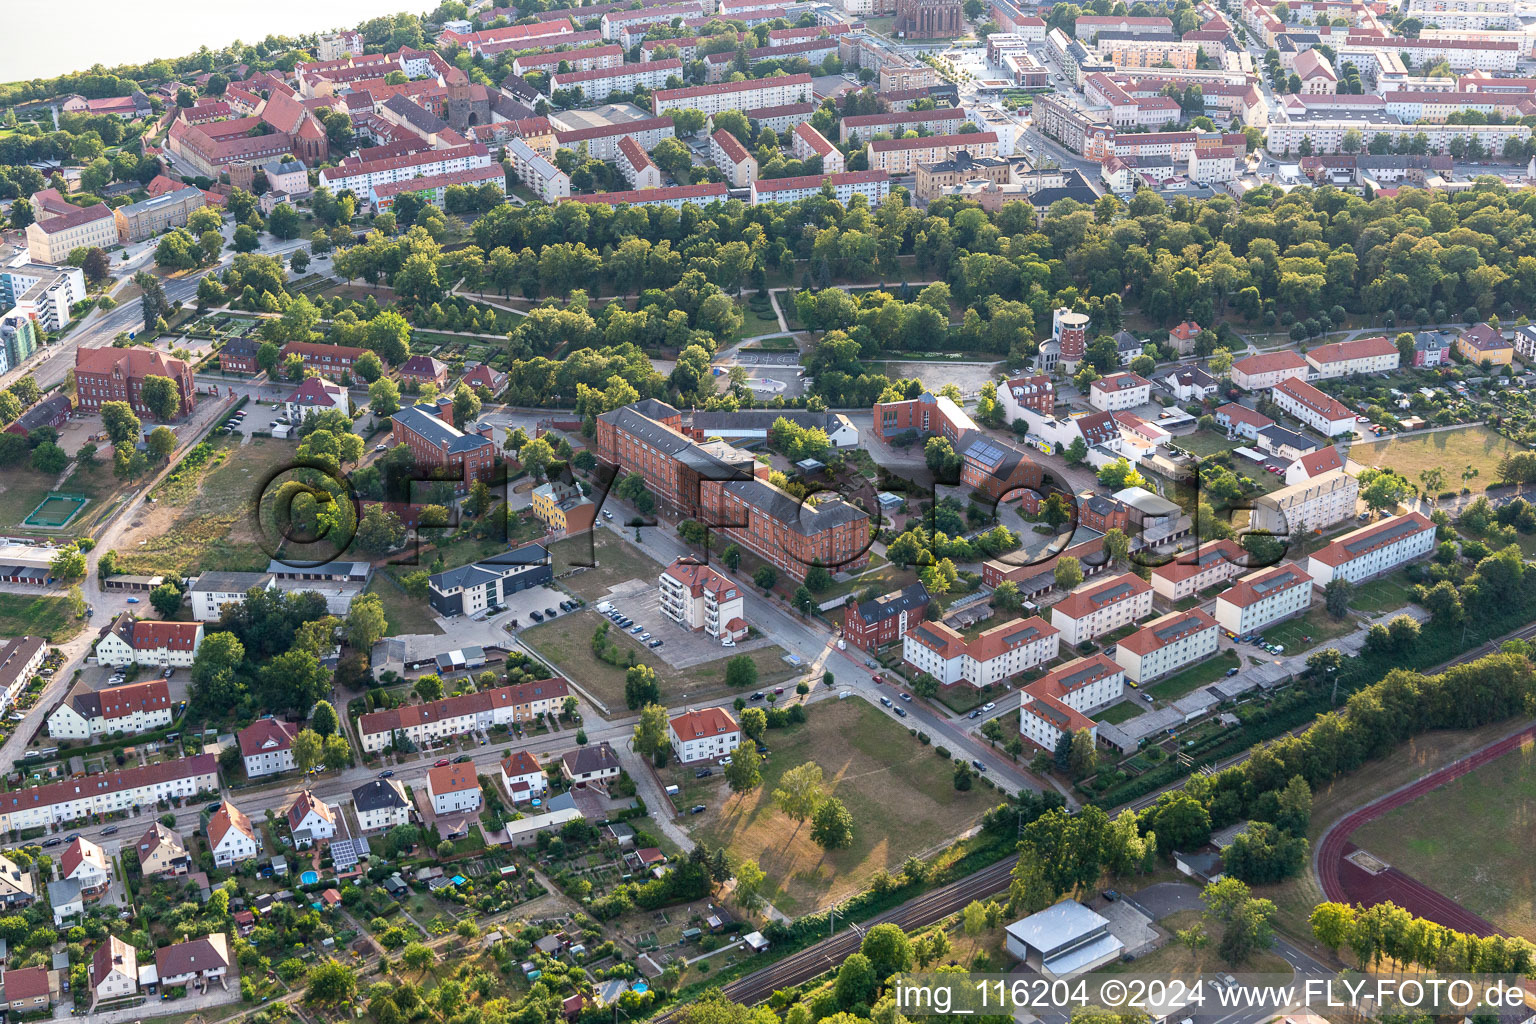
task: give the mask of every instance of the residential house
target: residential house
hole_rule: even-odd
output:
[[[80,885],[76,882],[65,879],[49,882],[47,887],[48,899],[55,925],[62,926],[68,921],[83,916],[85,905]]]
[[[1340,467],[1255,498],[1250,514],[1250,531],[1285,537],[1299,537],[1307,533],[1320,531],[1355,515],[1359,493],[1359,481]]]
[[[220,977],[227,973],[231,964],[226,934],[215,933],[157,949],[155,957],[160,985],[167,987],[184,985],[197,979],[207,980]]]
[[[1125,669],[1127,679],[1139,685],[1173,673],[1197,661],[1213,656],[1218,649],[1219,633],[1217,622],[1201,608],[1195,608],[1185,612],[1173,612],[1156,619],[1116,644],[1115,661]]]
[[[240,337],[227,339],[219,350],[221,372],[226,373],[255,374],[261,371],[261,367],[257,360],[260,344],[257,337]]]
[[[535,488],[531,496],[531,510],[535,517],[539,518],[552,533],[576,534],[590,530],[595,522],[597,505],[583,494],[578,485],[559,480],[553,480],[542,484]]]
[[[542,796],[548,789],[547,775],[532,755],[525,751],[514,751],[501,760],[501,773],[503,786],[515,804],[527,803],[533,798]]]
[[[1161,378],[1172,394],[1181,402],[1200,401],[1215,395],[1218,389],[1218,381],[1200,367],[1189,366],[1176,368],[1168,372]]]
[[[1059,630],[1037,616],[1011,620],[982,632],[969,641],[943,622],[920,621],[904,636],[903,661],[915,671],[928,674],[945,686],[963,683],[978,688],[994,684],[1055,659],[1059,649]]]
[[[1292,485],[1344,468],[1344,458],[1338,446],[1329,445],[1298,456],[1288,465],[1285,474],[1286,485]]]
[[[276,577],[269,573],[205,571],[198,576],[187,591],[194,619],[203,622],[215,621],[220,618],[225,607],[243,602],[251,589],[276,590]]]
[[[360,716],[357,723],[360,744],[364,752],[373,753],[386,749],[400,737],[420,747],[430,747],[449,737],[478,731],[483,732],[496,725],[509,726],[559,712],[569,691],[563,678],[528,682],[445,698],[435,701],[372,712]]]
[[[1418,368],[1432,368],[1440,366],[1449,361],[1449,353],[1453,344],[1444,333],[1433,331],[1419,331],[1414,336],[1414,346],[1413,367]],[[1536,355],[1536,332],[1527,327],[1516,330],[1515,343],[1518,351],[1523,342],[1531,357],[1522,356],[1529,364]]]
[[[1249,554],[1230,538],[1203,544],[1193,551],[1181,552],[1170,561],[1151,570],[1151,584],[1154,592],[1170,602],[1178,602],[1247,572],[1249,568],[1243,563]]]
[[[243,760],[247,777],[252,779],[291,770],[296,767],[292,752],[292,741],[301,727],[297,724],[271,718],[261,718],[237,733],[237,740]]]
[[[296,848],[302,848],[315,841],[329,840],[335,836],[337,829],[337,817],[335,809],[306,789],[295,798],[285,814]]]
[[[217,762],[212,754],[199,754],[91,776],[89,784],[79,779],[68,779],[0,794],[0,833],[75,821],[87,816],[137,810],[164,800],[185,800],[200,793],[218,791]]]
[[[92,992],[96,1002],[133,995],[138,989],[138,965],[136,948],[110,933],[97,947],[92,957],[91,980]]]
[[[730,714],[720,707],[709,707],[688,711],[669,720],[669,739],[679,761],[683,763],[715,759],[729,754],[742,744],[742,731]]]
[[[1257,440],[1259,431],[1266,427],[1275,425],[1273,420],[1256,411],[1235,403],[1228,403],[1218,407],[1214,414],[1215,422],[1227,431],[1229,437],[1237,436]]]
[[[1096,739],[1097,724],[1085,713],[1108,705],[1122,698],[1126,674],[1118,664],[1101,653],[1071,661],[1021,688],[1020,732],[1024,739],[1053,754],[1063,737],[1085,730]]]
[[[1358,374],[1391,371],[1398,368],[1401,356],[1394,341],[1384,336],[1373,337],[1327,344],[1316,348],[1306,353],[1306,359],[1313,369],[1312,377],[1329,378]]]
[[[609,744],[605,741],[595,745],[587,745],[561,755],[561,769],[568,781],[578,785],[606,783],[619,777],[621,770],[617,756]]]
[[[59,868],[60,877],[79,883],[82,896],[87,899],[95,899],[105,892],[110,882],[111,874],[105,851],[99,845],[77,836],[66,845],[60,857]]]
[[[1494,366],[1508,366],[1513,360],[1515,348],[1513,343],[1505,339],[1500,331],[1484,322],[1462,332],[1456,341],[1455,350],[1469,362],[1479,366],[1485,361]]]
[[[1355,417],[1344,404],[1327,395],[1302,379],[1290,377],[1273,386],[1271,394],[1276,405],[1327,438],[1353,433]]]
[[[479,363],[465,373],[461,380],[478,394],[483,393],[493,397],[498,394],[505,385],[507,380],[507,375],[490,367],[487,363]]]
[[[1313,579],[1296,563],[1284,563],[1243,576],[1217,597],[1215,604],[1215,620],[1222,628],[1240,636],[1260,631],[1272,624],[1304,613],[1309,609],[1313,594]]]
[[[434,813],[438,815],[448,815],[456,812],[477,811],[481,804],[481,792],[474,764],[467,762],[431,768],[427,777],[427,790]]]
[[[165,727],[173,722],[173,707],[165,679],[155,679],[147,682],[126,684],[97,691],[76,692],[49,715],[47,721],[50,737],[63,739],[86,740],[103,735],[131,735]]]
[[[679,558],[659,576],[660,607],[665,615],[689,629],[704,632],[711,637],[727,637],[733,640],[743,639],[749,631],[745,615],[744,590],[729,577],[708,565]]]
[[[96,657],[100,664],[116,667],[138,664],[142,666],[173,667],[190,667],[203,638],[203,624],[197,623],[137,620],[125,611],[104,629],[96,644]]]
[[[363,832],[385,831],[397,825],[408,823],[410,818],[410,805],[402,783],[394,779],[384,780],[374,779],[352,790],[352,798],[359,825]]]
[[[9,706],[36,675],[44,663],[47,651],[47,642],[40,636],[23,636],[0,641],[0,711]]]
[[[1354,583],[1385,573],[1432,552],[1436,543],[1436,527],[1427,517],[1416,511],[1402,516],[1388,517],[1375,524],[1345,534],[1308,557],[1307,572],[1319,587],[1335,579],[1344,579]]]
[[[1256,445],[1258,451],[1272,455],[1288,464],[1305,455],[1319,450],[1325,446],[1305,435],[1277,425],[1272,425],[1260,429],[1257,434]]]
[[[5,971],[3,978],[4,999],[10,1011],[17,1014],[46,1010],[51,1004],[51,985],[48,967],[40,965],[28,968],[18,968]]]
[[[1253,392],[1271,389],[1287,378],[1300,378],[1304,380],[1310,368],[1307,360],[1298,353],[1290,349],[1253,355],[1234,362],[1231,369],[1231,378],[1234,384],[1245,391]]]
[[[419,387],[424,384],[433,383],[440,389],[447,384],[447,368],[446,364],[430,356],[422,355],[412,355],[399,368],[398,375],[402,384],[413,384]]]
[[[1096,380],[1090,385],[1089,404],[1095,408],[1104,411],[1114,411],[1132,409],[1149,403],[1151,382],[1134,373],[1120,372]]]
[[[866,601],[846,604],[842,637],[853,646],[871,652],[906,635],[909,629],[925,619],[931,598],[923,583],[917,582],[899,590]]]
[[[145,877],[186,875],[190,867],[190,860],[184,842],[179,834],[157,820],[138,841],[135,847],[141,871]]]
[[[1198,323],[1190,321],[1180,323],[1170,330],[1168,338],[1169,344],[1180,357],[1190,355],[1194,352],[1195,344],[1204,329]]]
[[[302,422],[307,414],[333,410],[349,415],[350,401],[346,389],[339,384],[321,377],[310,377],[297,387],[285,400],[284,413],[290,422],[296,425]]]
[[[1035,374],[1007,380],[998,390],[998,396],[1005,410],[1005,418],[1010,422],[1023,417],[1023,409],[1029,409],[1044,417],[1053,416],[1055,404],[1055,384],[1047,374]]]
[[[23,907],[32,903],[36,898],[36,880],[30,867],[23,869],[8,857],[0,854],[0,906],[6,908]]]
[[[249,818],[226,799],[209,819],[207,826],[208,843],[216,865],[226,867],[256,857],[259,851],[259,846],[254,828]]]
[[[1136,621],[1152,611],[1153,591],[1150,584],[1131,573],[1124,573],[1099,581],[1084,583],[1051,608],[1051,624],[1061,631],[1061,642],[1073,646]]]

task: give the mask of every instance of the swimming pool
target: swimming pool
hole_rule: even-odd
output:
[[[632,984],[631,989],[633,991],[640,994],[644,994],[648,989],[648,984],[643,980],[637,980]]]
[[[303,885],[310,885],[315,884],[320,880],[317,872],[311,870],[301,873],[300,880]]]

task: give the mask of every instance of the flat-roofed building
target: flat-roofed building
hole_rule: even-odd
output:
[[[1154,620],[1117,643],[1115,661],[1125,669],[1127,678],[1138,685],[1163,677],[1216,653],[1220,641],[1217,622],[1202,609],[1196,608],[1186,612],[1173,612]]]
[[[1302,567],[1294,563],[1285,563],[1242,576],[1216,598],[1215,619],[1222,628],[1240,636],[1254,633],[1272,624],[1305,612],[1309,609],[1313,594],[1313,580]]]
[[[1387,519],[1346,534],[1308,557],[1307,571],[1319,587],[1335,579],[1357,582],[1385,573],[1432,552],[1435,546],[1436,526],[1418,511]]]

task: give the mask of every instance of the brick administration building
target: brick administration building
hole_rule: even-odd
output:
[[[186,362],[146,348],[113,348],[77,349],[75,370],[79,410],[89,412],[99,411],[103,402],[124,400],[140,417],[151,415],[140,398],[144,378],[151,376],[167,377],[176,383],[181,396],[181,406],[177,418],[190,414],[195,405],[195,390],[190,366]]]

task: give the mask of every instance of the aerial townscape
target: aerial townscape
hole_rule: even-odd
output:
[[[0,83],[0,1022],[82,1017],[105,1024],[639,1024],[907,1024],[923,1017],[1080,1024],[1527,1024],[1536,996],[1536,503],[1536,137],[1536,3],[1519,0],[631,0],[445,1],[434,9],[113,67],[73,68],[67,31],[11,43],[56,52],[57,77]],[[923,984],[1048,983],[1103,977],[1188,980],[1182,998],[914,1004]],[[1517,1004],[1313,1003],[1311,981],[1436,977],[1510,979]],[[1294,986],[1232,1003],[1246,976]],[[160,3],[135,17],[196,18],[190,5]]]

